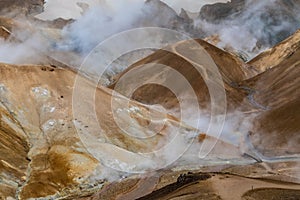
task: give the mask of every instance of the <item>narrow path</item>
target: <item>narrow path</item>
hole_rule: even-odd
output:
[[[256,90],[246,86],[241,85],[237,85],[239,84],[233,82],[232,84],[231,82],[231,85],[233,88],[245,90],[248,93],[247,98],[250,103],[250,104],[259,109],[264,110],[270,110],[270,107],[269,107],[262,105],[255,100],[254,96],[257,92]]]

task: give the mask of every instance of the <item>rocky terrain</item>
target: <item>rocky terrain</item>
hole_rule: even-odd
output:
[[[7,0],[4,0],[0,2],[0,11],[1,15],[33,15],[41,13],[43,10],[44,1],[42,0],[35,1],[31,0],[24,1],[18,0],[11,1]]]
[[[263,37],[257,38],[256,47],[275,45],[247,62],[234,46],[219,48],[214,41],[222,39],[221,35],[213,35],[203,27],[194,26],[197,20],[218,24],[234,17],[240,18],[249,7],[260,4],[255,0],[251,4],[241,0],[204,6],[197,17],[191,19],[189,11],[182,10],[180,16],[166,4],[159,1],[150,0],[145,3],[143,15],[133,21],[140,26],[156,25],[165,28],[187,32],[198,39],[175,42],[157,50],[151,49],[146,52],[131,52],[112,63],[113,73],[109,74],[109,83],[105,85],[95,79],[91,71],[82,71],[79,67],[85,55],[81,48],[62,48],[68,30],[74,20],[41,21],[33,16],[43,11],[43,2],[19,1],[1,1],[0,34],[0,92],[0,199],[94,199],[226,199],[230,200],[241,199],[300,199],[300,117],[299,113],[300,55],[299,19],[295,11],[299,11],[298,1],[274,1],[277,7],[270,6],[263,17],[277,21],[279,16],[295,25],[294,29],[283,32],[268,32],[268,41]],[[220,136],[210,133],[210,126],[219,127],[218,122],[212,123],[208,119],[214,119],[214,112],[224,110],[225,117]],[[274,11],[278,8],[281,15],[273,16]],[[203,157],[199,156],[201,151],[208,154]],[[135,88],[139,81],[145,84]],[[218,95],[214,96],[211,87]],[[174,71],[182,76],[175,76]],[[222,119],[222,114],[215,119]],[[215,105],[216,98],[220,103]]]

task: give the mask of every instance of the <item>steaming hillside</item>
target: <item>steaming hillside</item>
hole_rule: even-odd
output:
[[[169,66],[177,71],[185,77],[196,92],[199,103],[204,108],[208,108],[210,103],[209,91],[203,77],[195,68],[192,64],[186,61],[185,57],[187,54],[186,52],[190,42],[182,43],[175,44],[166,49],[174,49],[175,53],[174,55],[173,51],[161,50],[157,51],[149,56],[134,64],[114,78],[115,83],[124,76],[123,75],[134,69],[150,63],[154,63]],[[253,73],[249,67],[236,56],[220,49],[202,40],[196,40],[209,54],[212,57],[218,68],[224,81],[228,105],[229,108],[241,106],[245,96],[244,94],[231,86],[233,82],[239,82],[246,79],[252,75]],[[167,89],[158,85],[146,85],[136,90],[132,97],[134,99],[147,104],[161,104],[171,109],[175,109],[174,107],[178,106],[174,100],[174,94]],[[153,74],[155,77],[159,72],[154,73],[146,72],[146,74]],[[173,78],[169,77],[163,81],[167,82]],[[186,88],[182,88],[181,94],[185,92]],[[114,88],[114,83],[109,87]],[[166,72],[162,72],[167,74],[170,72]]]
[[[83,115],[79,118],[74,119],[70,106],[76,73],[69,69],[58,68],[51,66],[16,66],[1,64],[1,112],[2,164],[1,171],[7,175],[2,178],[2,196],[5,197],[18,195],[22,200],[31,197],[40,197],[52,195],[56,198],[67,195],[78,196],[91,193],[93,187],[97,188],[101,186],[103,178],[116,178],[120,176],[110,168],[108,172],[106,167],[115,165],[107,160],[113,151],[119,159],[126,159],[122,162],[128,162],[126,156],[129,152],[144,151],[158,145],[158,141],[171,134],[172,127],[181,126],[175,117],[165,116],[167,120],[165,127],[158,137],[154,138],[146,143],[125,136],[115,123],[110,113],[110,98],[118,98],[122,102],[123,97],[112,97],[112,91],[101,87],[97,88],[96,97],[102,103],[97,105],[97,112],[104,135],[108,137],[109,141],[91,133],[97,133],[97,125],[91,120],[92,116],[88,115]],[[264,98],[268,97],[274,104],[267,104],[271,107],[266,111],[260,108],[261,121],[267,120],[263,127],[257,125],[255,133],[260,137],[265,136],[268,144],[271,138],[266,135],[266,126],[273,124],[274,119],[267,116],[282,116],[283,123],[276,123],[278,128],[271,130],[275,132],[278,141],[275,147],[282,146],[276,152],[283,156],[288,148],[289,153],[298,153],[297,133],[299,129],[297,121],[297,89],[284,84],[289,84],[291,80],[296,80],[292,77],[300,74],[292,56],[291,58],[285,61],[291,67],[277,67],[245,82],[239,88],[226,90],[230,94],[231,90],[243,95],[244,84],[249,83],[262,82],[256,86],[261,85],[268,88],[277,81],[272,78],[268,81],[268,77],[274,77],[274,73],[279,73],[286,78],[283,83],[282,87],[291,89],[284,96],[290,101],[282,100],[276,94],[276,87],[272,92],[274,96],[253,96],[264,106]],[[237,158],[246,163],[253,162],[251,157],[243,157],[241,149],[223,142],[219,142],[210,156],[215,160],[215,156],[230,159]],[[132,108],[139,109],[139,116],[132,111],[130,115],[137,123],[135,128],[137,132],[148,120],[143,110],[152,108],[133,101],[131,103]],[[76,128],[79,132],[92,134],[87,139],[94,149],[94,154],[99,148],[99,156],[103,159],[100,163],[87,152],[76,133]],[[297,176],[292,179],[294,172],[283,170],[284,168],[275,165],[272,169],[284,172],[281,176],[290,181],[296,181]],[[114,193],[101,193],[110,197],[127,193],[123,185],[116,184]],[[85,111],[92,109],[92,103],[86,95],[79,107]],[[275,151],[274,145],[260,145],[265,141],[259,139],[260,143],[254,142],[258,149]],[[93,84],[84,78],[84,84],[78,93],[93,89]],[[152,167],[150,162],[147,166],[139,165],[140,161],[145,164],[142,157],[134,157],[130,152],[132,163],[136,159],[141,160],[134,165],[137,167]],[[192,179],[187,179],[183,182],[179,182],[177,188],[197,180],[197,175],[192,175]],[[222,51],[212,47],[204,42],[198,41],[206,45],[211,54],[215,53],[219,56]],[[223,52],[223,61],[236,61],[234,56]],[[232,74],[228,81],[241,81],[247,78]],[[241,61],[237,61],[237,74],[244,74]],[[191,128],[186,127],[181,134],[188,135],[195,131]],[[220,192],[212,188],[208,190],[212,198]],[[297,170],[292,160],[286,164],[293,170]],[[223,72],[224,79],[226,79],[226,65],[219,66]],[[127,183],[135,186],[137,179],[128,179]],[[287,188],[283,183],[277,183],[276,187]],[[93,146],[96,137],[102,143]],[[194,162],[183,158],[184,162],[188,165]],[[258,156],[250,150],[246,150],[249,155]],[[284,118],[287,111],[294,123],[288,118]],[[144,60],[153,59],[161,51]],[[122,118],[124,124],[128,123],[129,118]],[[284,76],[283,70],[289,72],[290,76]],[[296,185],[287,187],[293,189],[300,188]],[[295,144],[288,144],[292,137]],[[245,175],[247,175],[237,167],[236,170]],[[293,115],[286,106],[295,111]],[[289,134],[288,141],[284,139],[286,134]],[[172,183],[173,179],[167,178],[167,182]],[[22,85],[16,84],[15,80],[19,81]],[[168,94],[163,91],[157,90],[163,94]],[[254,88],[259,91],[264,88]],[[252,166],[255,172],[257,166]],[[262,187],[257,182],[256,187]],[[233,176],[229,181],[237,178]],[[228,98],[229,103],[234,101]],[[243,102],[248,105],[252,102]],[[283,125],[287,128],[280,129]],[[189,78],[190,74],[184,74]],[[211,140],[207,136],[205,140]],[[138,191],[135,195],[141,195]],[[265,174],[264,170],[259,173]],[[172,172],[169,176],[173,178]],[[21,102],[20,99],[27,99]],[[258,159],[265,159],[265,156]],[[105,113],[105,118],[101,117]],[[229,84],[225,87],[230,88]],[[199,74],[196,78],[200,78]],[[156,186],[160,188],[164,186]]]
[[[21,24],[31,25],[28,35],[35,36],[33,45],[30,40],[28,45],[35,46],[40,51],[46,51],[48,54],[59,51],[60,55],[64,50],[67,54],[71,51],[74,51],[80,55],[76,56],[82,57],[88,54],[91,49],[108,37],[119,32],[134,28],[149,26],[157,26],[178,31],[197,39],[199,38],[204,39],[216,46],[239,56],[244,60],[248,60],[256,56],[261,52],[275,45],[291,35],[299,28],[299,12],[300,6],[298,1],[283,1],[279,0],[268,2],[258,2],[254,0],[247,2],[243,0],[238,0],[226,3],[219,3],[203,6],[200,12],[192,14],[188,11],[183,10],[179,15],[167,4],[160,1],[150,0],[145,2],[139,1],[132,1],[130,7],[125,5],[129,2],[116,3],[112,2],[109,3],[92,1],[83,5],[79,3],[66,8],[62,6],[61,9],[70,9],[70,12],[80,12],[83,16],[74,22],[69,18],[61,19],[62,15],[58,14],[53,22],[40,20],[33,17],[38,13],[45,14],[41,8],[41,3],[37,4],[33,4],[29,1],[25,1],[22,4],[18,1],[3,2],[2,15],[12,17],[10,10],[24,6],[24,12],[12,13],[16,20]],[[38,36],[30,31],[39,27],[45,27]],[[14,33],[23,41],[29,40],[21,33]],[[80,58],[77,63],[73,62],[69,64],[79,66],[81,62]],[[22,20],[23,16],[27,16],[27,21]],[[259,27],[258,29],[263,31],[257,31],[255,27]],[[22,52],[21,57],[27,54]],[[68,64],[68,60],[62,60]],[[11,61],[12,64],[19,63]],[[32,20],[28,23],[28,18]],[[245,41],[245,37],[250,39]],[[52,41],[45,41],[44,39]]]
[[[279,0],[265,2],[253,0],[249,1],[241,0],[234,0],[227,3],[221,3],[213,5],[207,5],[202,7],[198,20],[199,25],[204,31],[208,35],[214,34],[218,35],[219,39],[218,46],[225,48],[232,48],[236,51],[241,51],[247,54],[251,58],[256,54],[274,45],[288,37],[296,31],[299,27],[299,13],[300,5],[299,1],[293,0],[289,1]],[[245,37],[252,39],[244,40]]]
[[[300,199],[300,137],[299,111],[300,59],[299,15],[300,5],[297,0],[251,1],[240,0],[203,6],[198,14],[183,10],[179,14],[172,8],[180,8],[180,4],[172,5],[156,0],[136,1],[108,2],[91,0],[84,3],[67,5],[71,12],[76,11],[78,19],[43,20],[41,16],[49,15],[43,9],[44,1],[0,1],[0,199],[76,199],[80,200],[133,199]],[[156,26],[176,32],[175,35],[154,34],[150,31],[145,34],[134,34],[121,40],[113,34],[139,27]],[[130,48],[137,44],[149,44],[146,49],[139,49],[121,54],[123,49]],[[103,49],[93,48],[100,43],[105,46],[107,41],[112,41],[113,45]],[[66,7],[62,6],[51,17],[55,18]],[[108,60],[116,54],[118,59]],[[113,35],[112,40],[106,40]]]
[[[299,1],[291,1],[277,0],[269,2],[237,0],[225,3],[219,3],[203,6],[199,12],[195,13],[191,13],[187,10],[183,10],[178,14],[167,4],[163,2],[155,0],[147,1],[135,1],[116,3],[114,1],[107,3],[100,1],[99,4],[91,1],[86,6],[70,4],[70,11],[79,12],[84,16],[68,28],[64,32],[70,50],[78,50],[86,53],[110,35],[122,31],[132,28],[151,26],[156,26],[173,29],[189,35],[194,38],[205,38],[214,45],[241,56],[243,59],[248,60],[285,39],[294,33],[299,27],[299,12],[300,6]],[[86,12],[89,5],[93,6],[90,12]],[[68,9],[64,11],[62,14],[68,13]],[[243,40],[246,36],[249,40]],[[130,2],[130,7],[126,6]],[[58,13],[57,17],[62,17]],[[71,40],[67,40],[71,37]]]
[[[150,107],[132,101],[128,110],[130,118],[124,118],[122,113],[116,113],[124,125],[137,121],[131,129],[137,134],[151,134],[143,131],[143,126],[148,123],[147,111],[160,116],[161,120],[168,120],[162,124],[164,127],[157,136],[146,141],[127,136],[114,119],[110,102],[114,98],[121,103],[126,101],[122,96],[112,98],[112,91],[101,87],[97,89],[96,100],[101,101],[97,106],[96,110],[102,130],[98,128],[97,121],[91,120],[93,116],[86,113],[92,113],[92,99],[84,98],[79,106],[83,113],[79,118],[72,118],[77,113],[72,113],[72,94],[76,73],[68,69],[64,69],[48,66],[16,66],[1,64],[1,118],[2,172],[7,175],[3,177],[3,188],[8,188],[2,195],[15,196],[15,192],[22,199],[52,195],[56,197],[67,194],[62,193],[55,195],[55,193],[69,187],[81,184],[80,188],[88,190],[91,185],[98,188],[97,181],[104,179],[113,179],[119,177],[118,172],[108,168],[110,167],[125,171],[130,170],[138,171],[156,168],[155,165],[164,165],[166,161],[154,159],[162,157],[167,158],[170,153],[168,149],[157,155],[149,155],[149,158],[138,154],[142,152],[150,152],[155,148],[159,149],[163,144],[167,142],[169,137],[174,138],[172,131],[179,127],[182,137],[177,142],[182,145],[187,144],[189,138],[198,133],[193,128],[180,124],[175,117],[169,116],[152,111]],[[218,155],[224,154],[219,150],[225,148],[229,151],[226,156],[239,159],[242,155],[237,147],[220,141],[211,154]],[[89,93],[93,86],[88,80],[84,80],[85,85],[81,85],[80,92]],[[93,148],[92,153],[96,153],[98,158],[102,160],[99,164],[84,148]],[[83,139],[86,146],[81,143],[83,133],[91,133],[87,138]],[[75,194],[80,192],[79,187],[74,191],[68,191]],[[108,159],[111,154],[115,154],[115,160]],[[125,166],[119,169],[118,163],[122,162]],[[136,167],[127,169],[125,165],[133,165]],[[15,85],[16,79],[23,85]],[[207,136],[205,140],[215,140]],[[19,185],[9,184],[16,181]],[[26,99],[26,101],[19,101],[19,99]]]
[[[253,137],[256,142],[260,144],[257,148],[263,149],[271,155],[290,153],[298,154],[300,150],[296,148],[300,141],[298,135],[300,130],[300,126],[298,122],[299,92],[298,88],[299,84],[299,46],[298,31],[293,36],[264,53],[260,55],[248,64],[244,63],[235,56],[219,49],[203,41],[198,40],[214,60],[222,76],[224,82],[227,100],[228,113],[238,109],[246,113],[251,113],[254,111],[259,115],[255,121],[258,127],[252,127]],[[209,92],[202,75],[189,63],[184,61],[187,49],[182,42],[171,47],[176,51],[177,55],[172,53],[161,50],[136,63],[125,71],[115,78],[115,83],[133,69],[138,68],[148,63],[162,64],[172,67],[182,74],[190,83],[197,95],[199,103],[204,109],[208,107],[210,100]],[[179,106],[173,93],[166,88],[159,85],[152,84],[148,84],[136,90],[132,97],[135,100],[148,104],[160,104],[171,110],[175,110]],[[251,78],[257,71],[254,66],[271,58],[272,59],[265,68],[273,68]],[[273,149],[274,145],[280,147],[277,152]],[[295,142],[289,142],[292,137]],[[168,77],[163,80],[168,82]],[[280,51],[283,55],[277,55]],[[147,71],[146,74],[154,74]],[[179,91],[184,93],[185,89]],[[239,117],[245,117],[248,115],[243,115]],[[286,50],[289,55],[285,55]],[[161,73],[171,73],[162,71]],[[160,73],[154,73],[155,76]],[[276,63],[275,67],[272,63]],[[113,84],[110,88],[114,88]]]

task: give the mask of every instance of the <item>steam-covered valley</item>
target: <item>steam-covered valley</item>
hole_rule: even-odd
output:
[[[216,1],[171,1],[105,0],[65,1],[47,0],[49,1],[0,1],[0,190],[0,199],[174,199],[300,199],[300,193],[300,114],[300,77],[300,3],[296,0],[272,0],[268,1],[246,0]]]

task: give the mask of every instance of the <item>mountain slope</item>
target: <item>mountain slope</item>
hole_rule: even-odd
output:
[[[262,62],[273,59],[277,52],[284,52],[287,45],[292,48],[297,48],[292,54],[284,58],[282,57],[273,60],[274,63],[279,63],[270,69],[252,78],[241,83],[242,87],[251,91],[252,100],[256,102],[260,106],[265,108],[265,111],[257,118],[255,122],[257,125],[253,135],[259,135],[256,140],[257,148],[267,151],[270,155],[274,154],[295,153],[299,153],[299,149],[297,147],[300,141],[299,135],[300,131],[299,116],[300,101],[299,103],[300,92],[299,88],[300,82],[300,67],[299,56],[300,58],[299,42],[295,41],[295,44],[292,39],[283,45],[276,46],[269,52],[275,52],[274,54],[270,54],[270,56],[262,55]],[[285,145],[284,149],[276,151],[272,150],[275,146],[281,147]],[[294,37],[298,38],[298,33],[296,33]],[[272,65],[271,60],[269,65]]]
[[[182,136],[177,142],[184,144],[201,132],[183,124],[176,118],[134,101],[129,101],[129,107],[125,107],[127,99],[119,95],[113,97],[113,91],[103,87],[97,87],[87,79],[68,68],[61,68],[45,65],[25,65],[21,66],[4,64],[0,64],[0,98],[1,102],[0,113],[1,118],[0,129],[0,161],[1,180],[3,180],[0,191],[3,198],[17,196],[22,199],[45,197],[58,198],[73,195],[91,194],[96,188],[101,188],[104,180],[123,176],[113,169],[129,171],[153,169],[156,164],[164,166],[168,161],[168,155],[177,153],[167,148],[159,153],[151,154],[155,150],[159,150],[171,141],[177,129]],[[232,153],[226,156],[241,157],[239,148],[225,142],[219,141],[212,153],[218,155],[224,147]],[[204,136],[202,140],[196,141],[195,145],[199,146],[205,141],[216,141],[214,137]],[[151,122],[151,116],[155,117],[155,123],[149,128],[148,126]],[[78,80],[80,87],[75,87]],[[96,89],[95,99],[93,95]]]
[[[300,46],[300,32],[299,30],[291,36],[285,40],[281,42],[274,47],[262,53],[254,58],[248,62],[248,64],[255,68],[258,72],[259,73],[261,73],[275,66],[276,66],[282,62],[286,59],[287,59],[291,56],[297,51],[299,50]]]
[[[199,105],[204,108],[207,108],[210,101],[210,99],[207,86],[202,76],[191,63],[186,56],[188,52],[192,52],[191,46],[189,46],[190,42],[186,41],[175,44],[165,50],[160,50],[134,64],[114,78],[116,83],[125,75],[132,70],[142,68],[143,65],[153,63],[168,66],[180,73],[188,82],[192,87],[198,98]],[[213,60],[217,67],[223,80],[227,96],[228,105],[230,109],[239,105],[243,102],[245,96],[230,85],[236,82],[239,82],[252,76],[252,72],[239,58],[212,45],[202,40],[195,40],[200,46],[206,50]],[[160,104],[169,109],[176,107],[178,107],[178,103],[174,99],[174,94],[163,87],[156,85],[146,85],[137,89],[133,95],[132,98],[141,102],[149,104]],[[186,88],[180,89],[179,85],[179,94],[184,94]],[[159,73],[164,73],[162,72],[156,71],[156,73],[152,72],[153,76],[159,76]],[[109,87],[114,88],[116,84],[113,84]],[[171,78],[164,81],[167,82],[173,77],[168,77]]]

